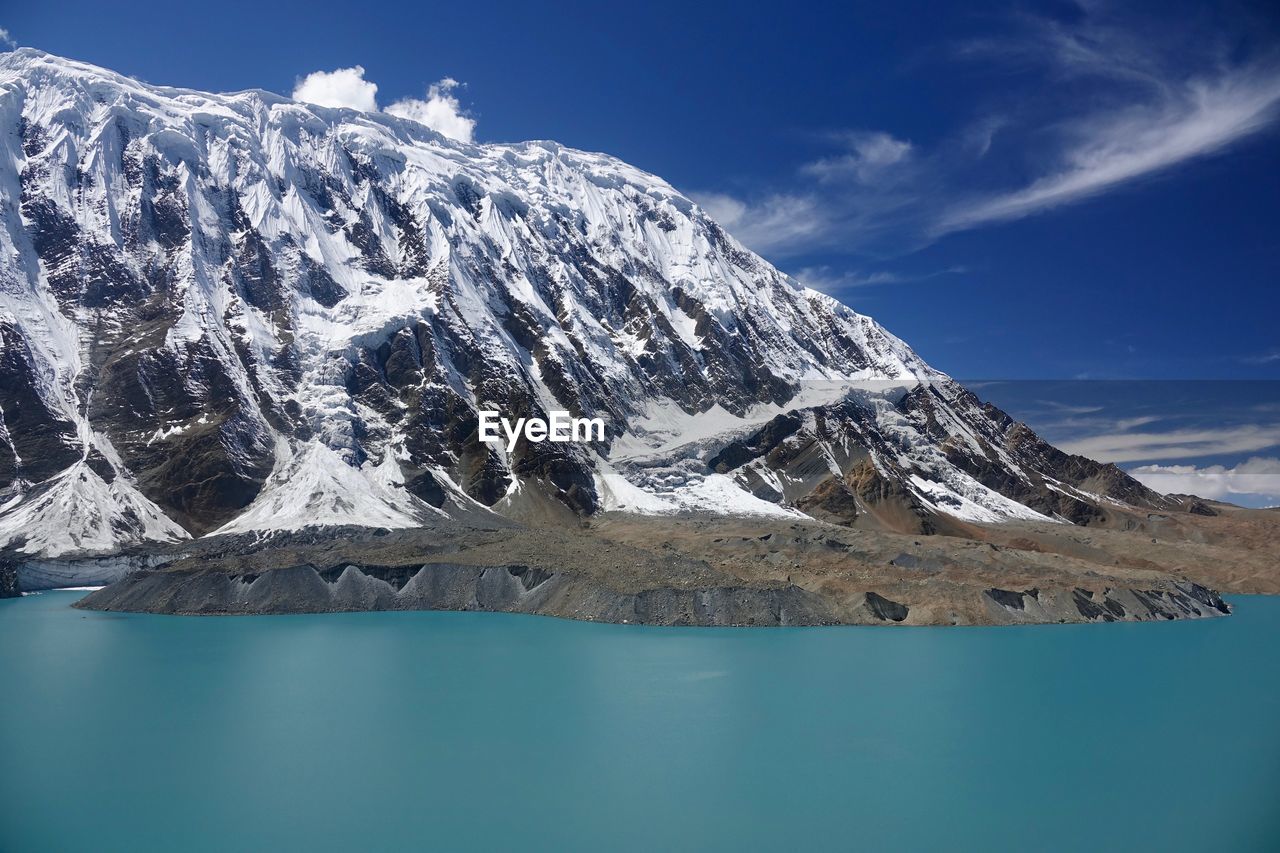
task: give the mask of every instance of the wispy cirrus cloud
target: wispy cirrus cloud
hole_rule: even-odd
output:
[[[884,285],[894,285],[924,282],[946,276],[961,275],[969,271],[964,266],[956,266],[924,273],[913,274],[882,270],[870,272],[852,271],[841,271],[827,265],[801,267],[794,272],[793,277],[806,286],[830,295],[835,296],[852,289]]]
[[[1274,123],[1280,108],[1280,74],[1276,70],[1248,68],[1205,79],[1193,79],[1179,85],[1160,87],[1162,93],[1155,103],[1140,103],[1108,113],[1086,116],[1062,127],[1063,147],[1050,171],[1026,186],[959,203],[950,209],[932,227],[936,235],[1027,216],[1094,196],[1128,183],[1214,153]]]
[[[948,62],[1000,71],[1001,86],[965,120],[931,130],[927,145],[886,128],[820,133],[831,151],[796,166],[784,192],[762,187],[735,196],[711,192],[734,217],[722,224],[751,247],[780,259],[815,251],[868,252],[882,256],[910,253],[948,234],[1023,218],[1082,202],[1230,150],[1232,146],[1274,127],[1280,119],[1280,47],[1263,43],[1247,50],[1238,33],[1219,32],[1203,22],[1137,17],[1108,4],[1086,4],[1070,22],[1012,13],[1003,34],[954,46]]]
[[[1182,459],[1253,452],[1280,446],[1280,425],[1243,425],[1221,428],[1181,429],[1163,432],[1132,432],[1134,427],[1155,421],[1151,419],[1118,424],[1118,431],[1059,441],[1059,447],[1069,453],[1081,455],[1101,461],[1114,463]]]
[[[689,194],[709,215],[747,246],[761,253],[785,255],[797,248],[820,242],[831,227],[831,222],[819,199],[805,195],[772,194],[754,201],[749,201],[726,193],[714,192],[694,192]]]
[[[849,131],[820,135],[823,140],[838,147],[836,152],[799,165],[796,178],[787,190],[733,194],[716,191],[692,191],[687,194],[741,242],[756,251],[777,258],[791,257],[819,248],[835,247],[858,248],[878,235],[888,234],[917,216],[919,176],[931,166],[918,160],[913,143],[879,131]]]
[[[801,166],[801,172],[812,177],[821,183],[837,183],[851,181],[862,184],[868,184],[884,180],[911,160],[914,147],[912,143],[883,132],[856,131],[833,135],[835,139],[843,143],[845,150],[839,154],[819,159]]]

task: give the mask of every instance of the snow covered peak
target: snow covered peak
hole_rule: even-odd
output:
[[[468,145],[393,115],[318,107],[259,91],[219,95],[145,84],[93,66],[23,48],[0,56],[0,367],[5,381],[0,406],[0,490],[7,490],[0,527],[16,543],[23,532],[4,521],[57,511],[23,497],[56,480],[59,495],[83,482],[124,539],[173,534],[157,517],[197,534],[278,524],[286,504],[324,518],[393,525],[478,505],[508,511],[539,490],[580,513],[600,510],[605,462],[618,446],[670,446],[672,423],[696,436],[724,415],[743,430],[764,414],[815,404],[815,391],[868,382],[950,382],[874,321],[791,279],[750,251],[666,182],[611,157],[546,142]],[[511,454],[476,440],[475,421],[480,407],[522,416],[560,409],[607,420],[610,440],[598,447],[522,444]],[[74,465],[87,465],[100,479],[63,477]],[[937,440],[900,433],[897,443]],[[310,490],[291,504],[290,489]]]

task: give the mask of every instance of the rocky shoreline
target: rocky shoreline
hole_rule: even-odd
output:
[[[362,567],[352,564],[324,571],[308,565],[277,569],[258,574],[232,574],[216,570],[140,571],[87,596],[75,605],[83,609],[183,615],[250,615],[419,610],[485,611],[536,614],[602,622],[672,626],[806,626],[848,624],[902,624],[910,617],[911,607],[868,590],[860,600],[842,601],[796,586],[723,586],[688,589],[660,587],[624,593],[574,573],[551,573],[521,565],[489,566],[435,563],[413,568]],[[993,588],[981,592],[993,624],[1114,621],[1147,621],[1228,616],[1231,608],[1213,591],[1194,583],[1176,582],[1147,589],[1087,589],[1011,591]]]
[[[75,561],[33,561],[30,577],[99,577],[108,568],[119,573],[112,584],[83,598],[76,606],[96,610],[198,615],[233,615],[418,610],[466,610],[523,613],[627,624],[724,626],[875,625],[971,625],[1170,620],[1228,615],[1230,608],[1213,589],[1192,579],[1146,569],[1109,568],[1056,554],[946,537],[911,538],[851,532],[831,525],[728,518],[644,519],[619,515],[580,529],[477,528],[448,524],[415,532],[342,528],[258,537],[221,537],[150,551],[93,558],[78,572]]]
[[[776,626],[837,624],[843,621],[832,605],[820,596],[794,586],[775,588],[722,587],[686,590],[663,587],[632,593],[618,592],[571,573],[549,574],[523,566],[485,567],[444,563],[422,566],[399,588],[377,573],[349,564],[331,581],[310,565],[274,570],[255,576],[210,571],[137,573],[76,603],[86,609],[201,615],[262,614],[413,610],[471,610],[536,614],[615,623],[724,626],[747,625]]]
[[[1280,546],[1274,513],[1215,505],[1215,516],[1184,512],[1133,517],[1114,529],[1053,524],[969,525],[961,535],[912,536],[798,519],[701,515],[651,517],[609,512],[577,524],[529,526],[498,518],[482,526],[445,519],[410,531],[348,526],[209,537],[169,545],[50,559],[8,551],[0,556],[23,590],[109,583],[77,604],[86,609],[173,614],[268,614],[431,609],[515,612],[597,621],[659,625],[984,625],[1167,620],[1213,617],[1230,613],[1220,594],[1280,594]]]

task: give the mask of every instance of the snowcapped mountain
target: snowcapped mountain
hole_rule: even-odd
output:
[[[221,95],[147,85],[92,66],[23,49],[0,56],[0,545],[48,556],[202,535],[342,524],[408,528],[443,514],[552,519],[616,509],[656,514],[684,510],[805,514],[842,523],[930,533],[974,521],[1028,518],[1088,522],[1115,504],[1161,505],[1163,499],[1111,467],[1059,452],[928,365],[874,321],[791,279],[748,250],[666,182],[610,157],[547,143],[464,145],[393,115],[309,106],[261,91]],[[511,453],[477,438],[477,412],[483,408],[523,417],[561,410],[606,420],[608,441],[591,445],[520,442]]]

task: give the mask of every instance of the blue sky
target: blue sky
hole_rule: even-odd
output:
[[[729,230],[785,270],[880,320],[939,368],[964,379],[1280,379],[1280,8],[1268,3],[810,3],[387,3],[117,4],[52,0],[0,7],[0,24],[13,42],[92,62],[151,82],[223,91],[258,87],[289,95],[313,72],[361,67],[348,79],[312,78],[323,89],[426,116],[480,142],[548,138],[579,148],[605,151],[662,176],[712,210]]]

